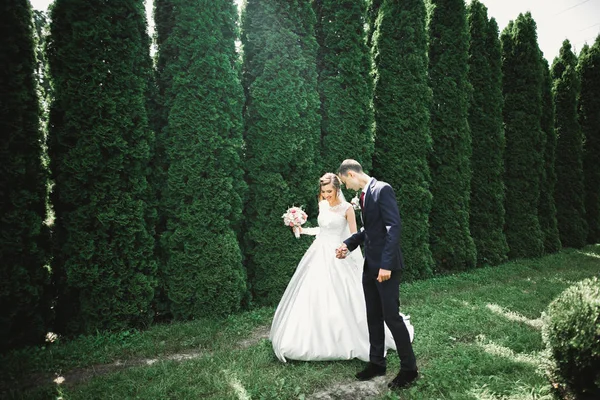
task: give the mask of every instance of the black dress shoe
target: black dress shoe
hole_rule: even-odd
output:
[[[398,374],[387,386],[391,389],[399,389],[407,387],[418,378],[418,374],[419,375],[417,370],[411,371],[413,370],[401,370]]]
[[[386,367],[375,364],[369,362],[364,370],[358,372],[355,376],[358,380],[363,381],[369,380],[377,376],[382,376],[386,374]]]

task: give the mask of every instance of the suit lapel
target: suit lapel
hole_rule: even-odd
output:
[[[364,202],[364,210],[362,214],[363,219],[363,223],[366,218],[367,212],[366,212],[368,207],[372,201],[372,191],[374,190],[376,182],[377,182],[375,178],[373,178],[370,184],[367,188],[365,195]]]

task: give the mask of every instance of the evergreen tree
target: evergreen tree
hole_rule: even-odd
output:
[[[584,152],[585,205],[586,219],[589,227],[588,231],[587,242],[591,244],[600,243],[600,34],[591,47],[586,45],[580,54],[578,68],[581,81],[581,88],[579,100],[579,119],[585,143]]]
[[[468,58],[469,36],[464,0],[432,0],[428,26],[429,30],[429,75],[433,92],[433,104],[431,108],[431,132],[433,140],[433,151],[429,162],[431,170],[433,199],[430,221],[431,249],[437,268],[441,270],[453,270],[471,268],[476,265],[476,249],[469,230],[469,212],[471,169],[470,161],[471,153],[471,138],[468,122],[468,109],[471,86],[468,81]]]
[[[107,3],[99,0],[56,0],[51,11],[51,34],[48,46],[48,59],[54,90],[54,99],[50,112],[50,153],[52,175],[55,183],[52,198],[56,214],[55,231],[55,251],[52,266],[58,288],[57,329],[63,332],[93,332],[106,329],[118,329],[150,323],[152,316],[150,305],[154,293],[156,265],[153,255],[154,242],[147,225],[149,188],[146,177],[153,136],[148,127],[146,108],[148,53],[144,4],[142,0],[131,0]]]
[[[561,249],[561,245],[558,228],[556,215],[557,211],[554,198],[554,194],[556,183],[555,160],[556,146],[556,134],[554,126],[554,105],[552,95],[552,83],[550,75],[548,62],[542,57],[543,78],[542,89],[542,112],[541,127],[543,135],[544,149],[543,167],[540,184],[540,196],[538,214],[541,229],[543,234],[544,242],[544,252],[548,254],[557,252]]]
[[[45,221],[46,217],[47,171],[42,162],[42,145],[44,140],[40,124],[40,108],[36,91],[37,86],[33,76],[36,66],[31,6],[28,0],[7,0],[0,3],[0,63],[3,67],[0,73],[0,129],[4,135],[0,145],[1,168],[0,183],[0,351],[11,347],[39,342],[44,337],[50,305],[45,301],[45,285],[49,278],[46,266],[49,257],[48,240],[48,230]]]
[[[376,68],[376,82],[374,100],[376,120],[376,146],[374,160],[374,175],[388,182],[396,189],[399,209],[402,219],[401,245],[405,260],[406,268],[403,274],[405,279],[423,278],[430,277],[433,271],[433,261],[429,245],[429,229],[428,222],[432,200],[428,159],[432,144],[429,126],[429,109],[432,97],[427,78],[427,66],[426,15],[424,3],[420,0],[399,1],[395,0],[385,0],[380,8],[375,26],[373,55]]]
[[[246,280],[239,243],[232,227],[241,218],[242,200],[245,191],[241,161],[243,92],[236,67],[237,11],[233,0],[194,2],[173,0],[167,1],[157,0],[157,7],[166,8],[170,5],[172,26],[167,37],[160,36],[159,53],[164,48],[169,55],[176,53],[177,58],[159,58],[165,62],[160,66],[170,73],[168,85],[161,88],[167,119],[165,150],[169,161],[167,176],[168,188],[164,204],[167,213],[166,230],[162,238],[166,261],[161,274],[171,313],[177,318],[190,318],[219,314],[224,315],[238,310],[246,290]]]
[[[505,233],[509,247],[509,258],[537,257],[543,254],[543,237],[538,217],[538,206],[540,194],[540,181],[543,165],[543,139],[541,129],[541,110],[542,78],[541,55],[537,42],[536,25],[530,13],[520,14],[514,22],[510,21],[501,36],[503,59],[502,65],[504,106],[503,110],[506,144],[504,156],[505,162],[505,179],[506,195],[505,199],[506,221]]]
[[[577,115],[577,103],[580,87],[580,81],[577,71],[577,58],[571,50],[571,45],[569,41],[565,40],[560,50],[559,55],[554,61],[551,71],[551,76],[553,80],[553,93],[555,108],[555,123],[557,139],[556,158],[556,166],[557,184],[555,190],[555,196],[559,234],[562,245],[568,247],[581,248],[586,244],[588,232],[585,211],[585,197],[583,167],[583,138]]]
[[[474,89],[469,108],[469,123],[472,139],[472,156],[471,161],[472,169],[470,209],[470,230],[477,249],[477,265],[498,265],[507,259],[508,247],[504,233],[504,194],[505,190],[503,181],[504,165],[503,155],[505,146],[502,115],[503,101],[502,92],[501,47],[498,35],[498,26],[494,19],[488,20],[486,7],[479,0],[473,0],[468,9],[468,17],[470,33],[469,64],[469,80]]]
[[[243,14],[242,37],[244,52],[243,82],[246,93],[245,120],[246,149],[245,154],[246,177],[249,187],[249,195],[244,214],[246,218],[246,249],[248,272],[256,302],[262,304],[277,304],[296,266],[312,239],[303,236],[298,242],[289,228],[283,225],[281,217],[288,207],[306,205],[310,217],[316,217],[316,196],[319,190],[317,157],[320,132],[319,103],[316,66],[317,43],[314,34],[315,15],[308,0],[248,0]]]
[[[365,2],[353,0],[315,0],[313,4],[317,19],[315,30],[318,44],[317,65],[319,77],[319,90],[321,101],[321,131],[322,145],[321,149],[323,172],[335,171],[339,164],[346,158],[352,158],[360,162],[365,170],[370,170],[374,145],[373,130],[374,119],[372,105],[372,79],[370,75],[371,63],[365,37],[363,19]]]

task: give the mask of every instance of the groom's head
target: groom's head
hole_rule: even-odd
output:
[[[357,190],[363,189],[359,179],[364,173],[361,165],[355,160],[351,159],[347,159],[343,161],[338,169],[338,174],[341,180],[348,189]]]

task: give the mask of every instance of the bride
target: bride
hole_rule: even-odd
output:
[[[318,228],[301,228],[301,234],[317,236],[299,263],[276,310],[271,327],[270,336],[275,354],[280,361],[284,362],[288,359],[299,360],[340,360],[356,358],[369,362],[369,343],[365,301],[362,289],[363,258],[359,247],[344,259],[335,258],[335,250],[343,240],[358,230],[353,206],[344,199],[339,178],[334,173],[326,173],[320,180]],[[396,349],[390,330],[386,328],[386,349]],[[412,341],[414,330],[407,317],[402,314]]]

